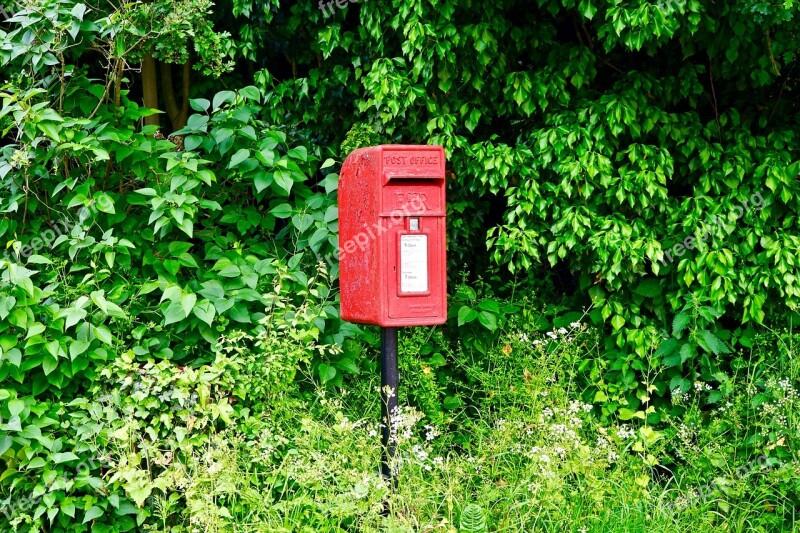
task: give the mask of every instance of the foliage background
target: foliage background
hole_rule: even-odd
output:
[[[195,465],[205,445],[235,453],[235,445],[213,440],[226,427],[240,428],[230,442],[250,442],[270,431],[283,443],[295,439],[260,419],[265,412],[290,419],[321,388],[334,395],[353,388],[365,403],[371,392],[363,383],[375,373],[376,332],[338,320],[336,169],[352,148],[377,143],[440,143],[448,152],[450,319],[446,327],[407,339],[402,369],[408,385],[404,398],[447,436],[439,449],[484,455],[475,435],[504,442],[504,431],[483,433],[475,415],[535,408],[507,395],[547,366],[532,362],[519,383],[517,353],[558,341],[559,331],[590,326],[597,340],[576,345],[553,371],[568,400],[594,405],[593,419],[603,427],[624,422],[637,430],[625,481],[641,488],[745,464],[762,455],[776,462],[770,487],[783,501],[796,502],[796,364],[793,340],[798,317],[797,15],[797,2],[549,0],[365,2],[323,12],[312,2],[180,0],[113,4],[67,0],[2,1],[7,17],[0,24],[0,131],[0,236],[7,252],[0,262],[0,454],[0,496],[21,529],[123,531],[144,527],[179,528],[189,517],[178,510],[191,499],[177,465]],[[756,519],[776,528],[792,520],[771,497]],[[697,432],[685,442],[697,455],[675,456],[683,425]],[[565,475],[589,480],[609,465]],[[420,506],[409,514],[458,517]],[[729,446],[709,452],[698,433],[710,444],[723,437]],[[492,381],[498,367],[507,369],[505,381]],[[309,408],[320,418],[337,415]]]

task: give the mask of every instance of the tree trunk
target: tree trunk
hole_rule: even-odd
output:
[[[172,125],[172,131],[177,131],[185,126],[188,118],[190,80],[191,66],[188,60],[182,66],[182,86],[181,95],[182,99],[180,107],[175,98],[175,93],[172,74],[172,65],[165,63],[160,64],[162,88],[162,93],[168,116]]]
[[[141,70],[142,76],[143,98],[143,103],[144,107],[152,109],[158,109],[158,90],[157,85],[155,60],[150,52],[143,57]],[[144,118],[144,125],[160,125],[159,115],[155,114]]]

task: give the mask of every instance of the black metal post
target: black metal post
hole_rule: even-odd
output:
[[[381,390],[382,412],[382,444],[383,450],[381,470],[383,477],[389,480],[393,487],[396,482],[393,460],[395,455],[395,441],[391,438],[392,432],[392,415],[395,414],[398,403],[397,394],[399,381],[398,366],[398,343],[397,338],[398,328],[381,328]]]

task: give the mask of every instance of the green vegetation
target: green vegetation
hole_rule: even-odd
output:
[[[0,0],[0,321],[0,531],[466,531],[796,531],[800,492],[800,366],[797,355],[800,251],[797,63],[800,3],[723,0],[369,1],[321,10],[315,2],[150,0],[120,5],[77,0]],[[344,323],[338,317],[338,168],[350,150],[379,143],[439,143],[448,151],[449,320],[444,327],[402,330],[398,488],[394,492],[379,476],[378,330]]]

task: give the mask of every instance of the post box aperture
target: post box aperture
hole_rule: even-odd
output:
[[[388,327],[410,325],[437,325],[446,321],[445,161],[442,146],[382,145],[356,150],[344,161],[339,184],[339,240],[341,317],[347,321]]]

